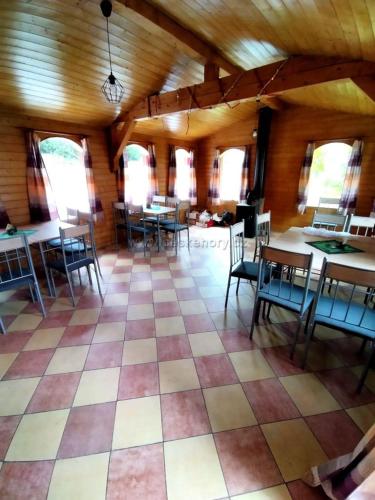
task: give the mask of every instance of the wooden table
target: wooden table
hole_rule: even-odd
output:
[[[147,216],[151,216],[156,217],[157,221],[157,231],[158,247],[158,251],[160,251],[161,244],[160,225],[160,217],[168,214],[175,213],[176,209],[176,208],[164,206],[153,206],[149,208],[144,208],[143,212]]]
[[[292,227],[284,233],[270,242],[270,246],[275,248],[303,253],[313,254],[312,272],[320,274],[321,269],[324,257],[331,262],[355,267],[364,269],[375,270],[375,238],[366,237],[353,235],[347,242],[349,244],[364,251],[357,253],[327,254],[314,247],[307,244],[306,242],[317,241],[327,239],[317,235],[309,235],[303,233],[303,228],[297,227]],[[333,237],[329,239],[334,239],[334,235]]]

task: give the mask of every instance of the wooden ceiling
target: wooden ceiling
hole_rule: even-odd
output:
[[[121,106],[107,104],[100,88],[109,72],[105,25],[97,0],[0,0],[1,11],[0,24],[0,111],[24,113],[31,115],[92,125],[108,125],[122,112],[130,109],[144,97],[158,91],[164,92],[202,82],[204,58],[197,51],[125,5],[123,0],[113,0],[113,13],[110,19],[110,36],[112,49],[114,74],[124,83],[126,94]],[[184,27],[214,47],[231,63],[246,69],[262,66],[294,54],[337,56],[375,61],[375,0],[214,0],[149,0],[151,4],[166,13]],[[138,123],[136,130],[143,133],[154,133],[178,137],[198,138],[249,116],[254,111],[255,103],[243,103],[233,109],[223,106],[210,110],[200,110],[189,113],[189,126],[186,112]],[[375,104],[349,80],[312,86],[285,92],[282,97],[287,103],[313,106],[367,114],[375,114]]]

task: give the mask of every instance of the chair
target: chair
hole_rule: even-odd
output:
[[[190,251],[189,224],[190,205],[190,201],[182,201],[176,204],[176,209],[174,215],[174,220],[165,220],[161,221],[160,226],[160,230],[164,231],[173,235],[173,242],[172,244],[175,248],[176,256],[177,254],[177,247],[181,240],[180,241],[181,231],[187,231],[188,249]]]
[[[337,209],[339,205],[340,200],[338,198],[320,197],[319,199],[318,208],[318,212],[319,212],[321,208]]]
[[[13,237],[5,240],[0,240],[0,292],[21,287],[28,285],[30,290],[31,295],[33,302],[35,301],[33,291],[34,291],[41,308],[43,316],[46,316],[44,305],[39,286],[36,276],[29,246],[26,235]],[[0,329],[3,334],[7,333],[5,327],[0,317]]]
[[[99,275],[103,278],[100,266],[100,263],[97,255],[95,239],[94,226],[94,219],[93,215],[89,212],[83,212],[79,210],[78,210],[77,214],[78,218],[78,224],[82,225],[83,224],[91,223],[92,230],[92,234],[94,238],[91,242],[90,235],[91,237],[91,232],[89,233],[88,238],[87,245],[88,243],[88,250],[92,250],[92,252],[96,261],[97,267],[98,267]]]
[[[158,195],[154,195],[152,199],[152,205],[154,205],[161,206],[159,205],[165,206],[166,202],[166,196]],[[145,222],[153,224],[157,224],[158,222],[158,217],[151,216],[147,216],[146,218],[145,216]]]
[[[119,248],[118,235],[119,237],[119,231],[122,230],[126,233],[126,238],[128,247],[130,247],[129,235],[128,235],[127,231],[125,211],[125,202],[113,202],[112,205],[114,225],[116,245],[117,249]]]
[[[352,216],[350,221],[350,225],[347,230],[353,234],[360,235],[362,232],[362,235],[370,237],[375,235],[375,218],[370,217]]]
[[[284,308],[297,314],[299,318],[299,324],[295,334],[295,338],[291,350],[290,357],[292,358],[302,325],[304,318],[307,312],[307,326],[315,293],[309,289],[313,254],[304,254],[282,250],[262,245],[260,252],[260,260],[258,270],[257,288],[250,332],[250,337],[252,339],[255,323],[258,323],[260,308],[262,302],[272,305]],[[272,270],[267,274],[267,269]]]
[[[67,207],[67,216],[65,220],[62,222],[66,222],[75,225],[79,223],[78,213],[77,209]],[[61,247],[61,242],[60,238],[55,238],[46,242],[48,247],[51,248],[57,248]]]
[[[129,242],[129,246],[133,248],[133,234],[137,233],[143,236],[143,244],[144,256],[146,253],[146,247],[148,242],[150,238],[154,237],[157,232],[157,228],[150,226],[146,225],[143,209],[142,205],[125,204],[125,211],[126,229],[128,233]]]
[[[321,273],[306,340],[305,352],[302,366],[304,367],[308,356],[309,347],[313,336],[316,325],[320,324],[333,329],[344,331],[367,340],[371,340],[371,349],[369,358],[360,378],[357,390],[361,390],[375,353],[375,312],[372,301],[375,295],[375,271],[366,270],[329,262],[324,258]],[[333,294],[326,291],[325,282],[328,279],[332,281]]]
[[[91,276],[90,265],[93,265],[95,273],[100,296],[103,298],[100,286],[98,271],[96,260],[94,253],[95,244],[91,245],[94,240],[93,229],[93,225],[90,221],[86,224],[72,227],[64,229],[60,228],[60,237],[64,244],[61,248],[61,256],[56,256],[52,259],[47,261],[47,267],[49,271],[54,293],[56,296],[56,292],[53,275],[53,271],[57,271],[67,276],[68,283],[71,295],[73,306],[75,306],[75,300],[73,288],[72,272],[85,267],[88,274],[90,285],[92,285],[92,280]]]
[[[315,210],[313,218],[311,225],[313,227],[321,227],[332,230],[336,231],[336,228],[340,226],[342,229],[342,231],[346,231],[349,227],[350,223],[351,214],[346,215],[325,213]]]
[[[271,211],[264,214],[256,215],[256,223],[255,248],[253,261],[244,261],[244,220],[230,227],[230,266],[225,303],[225,307],[227,307],[230,286],[232,277],[237,278],[237,283],[236,294],[238,294],[239,287],[241,279],[245,279],[251,282],[258,280],[258,263],[261,244],[269,244],[270,234]]]
[[[171,208],[175,208],[177,212],[177,210],[179,203],[179,199],[176,197],[168,197],[167,195],[166,200],[166,205],[164,206]],[[160,220],[160,225],[169,224],[170,222],[174,222],[175,218],[175,213],[168,213],[165,218]]]

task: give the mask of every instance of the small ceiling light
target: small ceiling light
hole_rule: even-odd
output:
[[[120,103],[124,94],[124,89],[122,85],[118,79],[113,75],[109,35],[109,18],[111,14],[112,10],[112,4],[110,0],[101,0],[100,7],[103,15],[106,19],[107,38],[110,68],[110,74],[102,86],[102,91],[106,98],[108,102],[113,103]]]

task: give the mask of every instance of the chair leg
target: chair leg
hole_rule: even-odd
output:
[[[81,287],[82,287],[82,279],[80,269],[78,269],[79,282]]]
[[[228,299],[229,291],[231,280],[231,274],[229,274],[227,287],[226,294],[225,304],[225,308],[227,308]]]
[[[56,290],[54,278],[52,269],[49,270],[50,276],[50,282],[52,286],[51,287],[51,295],[54,297],[56,297]]]
[[[272,305],[270,302],[268,305],[268,310],[266,316],[267,320],[270,320],[270,314]]]
[[[188,246],[188,250],[190,253],[190,242],[189,231],[189,227],[188,225],[187,230]]]
[[[31,297],[33,303],[35,303],[35,299],[32,286],[29,282],[29,289]]]
[[[293,359],[294,354],[297,343],[299,338],[303,323],[303,319],[301,318],[300,318],[297,330],[296,331],[295,337],[290,354],[290,359]]]
[[[250,329],[249,338],[252,339],[255,325],[256,321],[257,322],[259,315],[259,311],[261,304],[261,302],[258,298],[258,300],[254,306],[252,318],[251,328]]]
[[[5,335],[6,333],[5,325],[4,324],[2,318],[0,318],[0,327],[1,333]]]
[[[371,342],[372,344],[369,357],[366,365],[362,373],[357,387],[357,391],[358,393],[361,391],[372,362],[375,352],[375,342],[373,339]]]
[[[303,359],[301,366],[302,369],[304,369],[307,361],[309,347],[315,331],[316,323],[314,323],[307,332],[307,335],[305,345],[305,349]]]
[[[75,300],[73,287],[72,282],[72,277],[71,273],[67,272],[69,273],[66,274],[70,291],[71,295],[72,303],[75,308]]]
[[[237,283],[236,291],[236,295],[238,295],[239,288],[240,282],[240,278],[238,278]]]
[[[94,259],[94,269],[97,281],[98,288],[99,294],[103,302],[103,297],[100,285],[98,271],[95,261]]]
[[[362,342],[361,346],[358,352],[359,354],[363,354],[363,353],[365,349],[365,345],[366,347],[367,341],[369,339],[364,338]]]
[[[90,265],[86,266],[89,282],[90,286],[92,287],[93,284],[91,274],[90,266],[88,266]]]
[[[119,249],[118,236],[118,230],[116,224],[115,226],[115,237],[116,247],[117,251]]]
[[[34,285],[34,289],[39,303],[42,311],[43,316],[46,317],[46,313],[44,304],[42,296],[40,290],[38,282],[35,282]]]

